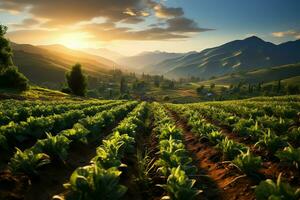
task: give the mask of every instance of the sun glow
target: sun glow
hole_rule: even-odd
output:
[[[69,48],[78,49],[82,48],[86,48],[90,47],[88,40],[89,36],[87,33],[66,33],[68,34],[64,34],[58,39],[57,43],[61,44]]]

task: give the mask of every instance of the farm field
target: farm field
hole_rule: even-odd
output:
[[[52,101],[0,100],[0,199],[15,200],[19,199],[32,200],[65,199],[69,200],[152,199],[204,199],[247,200],[255,199],[262,200],[277,199],[296,200],[300,199],[300,121],[299,117],[300,107],[300,96],[284,96],[280,97],[261,97],[243,100],[186,104],[177,104],[120,100],[75,100],[68,99]]]

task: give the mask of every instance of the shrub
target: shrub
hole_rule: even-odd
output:
[[[0,87],[7,88],[12,88],[17,89],[23,91],[27,89],[28,89],[28,80],[23,74],[18,71],[17,67],[13,66],[11,66],[7,68],[2,70],[0,73]]]

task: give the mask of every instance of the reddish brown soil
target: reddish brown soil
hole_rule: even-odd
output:
[[[298,170],[293,166],[288,165],[287,163],[279,162],[278,157],[277,159],[274,155],[270,155],[266,150],[256,148],[253,143],[249,138],[245,137],[241,137],[239,136],[235,133],[231,131],[229,127],[222,125],[218,121],[207,118],[206,119],[207,121],[219,127],[224,135],[225,135],[230,139],[243,144],[250,148],[251,151],[254,155],[261,156],[263,161],[262,168],[259,172],[265,178],[276,180],[280,173],[281,173],[283,178],[291,184],[299,186],[300,184],[300,171]]]
[[[23,197],[22,193],[27,190],[30,184],[28,177],[24,176],[16,176],[12,175],[9,171],[4,171],[0,173],[0,199],[3,200],[19,200],[23,199]]]
[[[190,131],[185,122],[176,115],[172,113],[173,118],[177,121],[178,126],[182,128],[184,132],[184,139],[187,150],[191,153],[195,163],[199,170],[197,181],[203,185],[204,189],[201,199],[212,199],[235,200],[248,200],[255,199],[254,191],[252,186],[256,185],[253,181],[244,175],[235,168],[228,163],[221,163],[221,155],[212,147],[205,141],[201,141]]]

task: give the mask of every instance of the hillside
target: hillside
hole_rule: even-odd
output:
[[[117,60],[118,63],[131,69],[135,70],[148,71],[148,66],[156,64],[168,59],[174,58],[184,55],[180,53],[173,53],[157,51],[153,51],[155,52],[144,52],[134,56],[124,57]]]
[[[241,82],[246,83],[256,84],[260,82],[262,82],[266,83],[275,81],[280,80],[284,83],[299,83],[300,81],[300,63],[298,64],[293,64],[274,67],[250,71],[245,73],[237,73],[229,75],[222,76],[217,78],[206,81],[201,82],[201,84],[209,84],[211,83],[228,85],[231,84],[237,84]]]
[[[284,43],[277,45],[263,40],[254,36],[241,40],[233,41],[217,47],[204,50],[199,53],[195,53],[167,60],[164,61],[152,67],[149,71],[153,73],[163,74],[170,78],[174,78],[196,76],[207,79],[212,76],[218,76],[228,74],[234,72],[245,72],[261,68],[278,66],[280,65],[296,63],[300,61],[300,40]]]
[[[81,50],[89,54],[92,54],[97,56],[101,56],[108,59],[112,60],[116,62],[119,59],[123,58],[125,56],[117,52],[113,51],[109,49],[103,48],[86,48]]]
[[[71,68],[71,66],[78,62],[81,63],[85,72],[90,75],[96,75],[105,74],[108,69],[112,69],[114,62],[104,58],[97,56],[90,55],[79,51],[69,49],[60,45],[42,46],[37,47],[32,45],[24,44],[20,44],[12,43],[12,46],[14,53],[13,59],[15,64],[19,67],[20,71],[26,75],[30,79],[32,83],[42,85],[53,87],[56,87],[59,83],[64,81],[65,77],[65,72]]]

